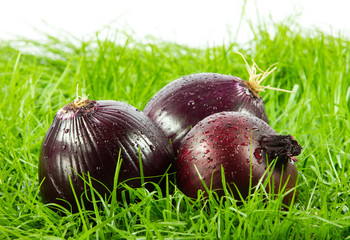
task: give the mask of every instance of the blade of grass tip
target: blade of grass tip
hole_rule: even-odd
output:
[[[197,164],[193,164],[194,168],[195,168],[199,178],[202,183],[205,190],[208,194],[209,196],[211,193],[211,192],[208,187],[206,183],[205,183],[203,178],[196,165]]]
[[[170,199],[169,182],[169,177],[167,173],[166,175],[165,183],[166,187],[165,185],[166,191],[166,203],[167,215],[167,219],[164,220],[171,219],[171,215],[172,211]]]
[[[13,73],[16,73],[18,69],[19,62],[22,54],[20,51],[17,56],[15,64],[13,68]],[[14,75],[12,73],[12,79],[10,80],[13,80]]]
[[[184,205],[188,206],[190,205],[188,201],[186,201],[185,196],[182,194],[178,196],[176,203],[176,217],[177,221],[181,221],[181,219],[184,219],[182,218],[188,216],[189,211],[184,212],[182,209],[183,204]]]
[[[164,174],[159,177],[161,177],[159,181],[158,180],[158,185],[160,185],[164,178],[169,177],[165,175],[169,175],[169,172],[172,166],[172,164],[170,164],[168,168],[166,170]]]
[[[210,191],[210,196],[208,197],[213,198],[215,199],[214,196],[215,196],[215,192],[213,192],[213,179],[215,170],[214,170],[211,175],[210,182],[210,189],[209,187]]]
[[[331,220],[323,218],[317,215],[313,215],[312,218],[315,218],[329,224],[341,229],[345,228],[343,227],[345,226],[343,226],[331,221]]]
[[[266,189],[266,186],[269,186],[270,192],[272,194],[274,194],[274,178],[270,178],[273,174],[274,169],[277,162],[273,160],[271,164],[268,163],[268,158],[267,161],[267,167],[263,174],[259,180],[256,186],[254,193],[256,196],[260,188],[261,189],[268,200],[270,200],[270,196]]]
[[[274,170],[276,166],[277,162],[277,159],[275,159],[275,161],[274,159],[268,168],[267,166],[267,177],[264,184],[262,185],[262,189],[267,199],[270,200],[271,197],[269,196],[275,196],[273,195],[277,193],[274,192],[275,181],[275,177],[273,176]],[[282,168],[281,175],[282,176],[283,176],[284,168]],[[281,190],[280,187],[283,181],[280,181],[279,188],[279,190]],[[267,192],[266,186],[268,186],[268,191],[270,192]]]
[[[235,212],[244,217],[247,217],[247,214],[233,207],[230,207],[229,209]]]
[[[280,193],[284,193],[285,190],[290,179],[290,175],[289,174],[284,184],[283,185],[283,181],[281,181],[279,182],[278,191]],[[285,168],[284,167],[285,165],[282,166],[281,175],[281,179],[282,177],[283,175],[284,177],[284,172]]]
[[[313,171],[317,177],[317,179],[319,179],[323,181],[322,179],[321,172],[319,164],[319,161],[317,160],[315,155],[310,155],[311,160],[313,160],[313,164],[311,165],[310,163],[310,167]]]
[[[65,216],[72,215],[71,208],[72,210],[72,207],[70,203],[66,200],[61,198],[57,198],[58,201],[60,201],[68,206],[70,206],[70,208],[69,209],[56,203],[47,203],[46,206],[48,206],[51,212],[51,209],[55,209],[56,212],[59,212],[65,215]]]
[[[249,182],[248,195],[248,199],[250,199],[251,193],[250,195],[252,188],[252,159],[253,152],[252,148],[253,144],[252,145],[253,137],[253,130],[251,130],[250,143],[250,147],[249,152],[250,150],[249,159]]]
[[[81,178],[83,179],[84,189],[84,193],[83,193],[86,197],[87,200],[93,203],[94,208],[95,208],[96,202],[96,198],[95,196],[93,184],[92,184],[90,172],[86,172],[88,173],[83,173]],[[88,192],[88,188],[91,191],[89,195],[87,194]]]
[[[88,188],[90,188],[90,190],[94,192],[90,193],[93,194],[94,198],[93,200],[91,196],[91,200],[94,203],[95,203],[99,200],[98,199],[100,200],[102,205],[106,208],[106,202],[104,198],[103,200],[103,197],[94,187],[91,180],[92,180],[98,184],[99,184],[105,189],[108,191],[109,191],[108,187],[100,181],[92,177],[91,176],[90,174],[86,174],[84,173],[81,175],[74,171],[81,179],[83,181],[84,185],[84,191],[83,193],[86,197],[87,201],[91,201],[89,199],[89,195],[87,193]],[[98,209],[97,205],[93,204],[95,206],[94,210]],[[97,199],[96,197],[97,195]]]
[[[143,167],[142,158],[140,148],[140,146],[138,146],[139,162],[140,172],[141,182],[141,186],[144,187],[144,182],[145,182],[144,178]]]
[[[114,184],[112,192],[111,201],[110,214],[112,214],[114,213],[114,209],[117,205],[117,200],[118,202],[117,196],[117,192],[119,177],[120,172],[123,159],[121,157],[121,149],[119,149],[118,157],[117,162],[116,169],[114,177]]]
[[[124,220],[124,227],[126,228],[127,232],[133,232],[133,230],[132,229],[135,223],[135,218],[132,217],[131,211],[129,207],[126,195],[127,191],[122,191],[121,196],[121,200],[123,204],[124,209],[127,210],[122,216],[122,217]]]
[[[333,160],[333,159],[330,152],[329,146],[327,144],[327,151],[331,164],[333,170],[336,177],[338,183],[340,183],[340,181],[336,168],[335,170],[335,166]]]
[[[281,200],[281,203],[287,207],[290,207],[283,203],[283,200],[285,196],[286,196],[293,191],[294,191],[295,187],[287,190],[286,192],[288,182],[289,182],[291,176],[289,175],[284,183],[284,185],[282,180],[280,180],[278,187],[278,191],[276,194],[273,190],[274,190],[273,188],[268,188],[270,189],[272,189],[273,192],[271,194],[271,190],[270,191],[271,196],[278,194],[277,198]],[[284,176],[284,170],[285,170],[284,166],[282,166],[281,175],[281,179],[283,179],[282,176]],[[275,184],[274,179],[273,177],[273,181],[271,185],[274,186]],[[291,204],[290,206],[292,206]]]
[[[230,183],[234,186],[239,198],[243,204],[244,205],[248,204],[247,203],[243,197],[243,196],[240,191],[236,184],[234,182]],[[233,192],[232,193],[233,195]]]
[[[291,175],[288,175],[288,176],[284,184],[282,186],[283,181],[280,181],[279,188],[278,190],[282,197],[282,204],[283,202],[284,197],[288,195],[292,192],[293,192],[293,196],[291,197],[291,201],[288,207],[293,206],[294,204],[296,193],[297,188],[298,184],[298,178],[297,180],[294,187],[291,188],[286,191],[288,182],[290,181]],[[281,172],[281,176],[285,175],[284,174],[284,167],[283,167]]]
[[[14,65],[11,78],[11,82],[10,91],[13,93],[17,92],[17,87],[18,89],[17,84],[16,77],[18,73],[19,63],[21,56],[22,55],[20,51],[17,56],[16,61]]]
[[[154,191],[154,194],[152,194],[158,198],[156,199],[163,199],[163,195],[162,190],[159,185],[160,184],[158,184],[154,182],[149,182],[150,185],[153,185],[154,189],[153,193]]]
[[[225,173],[223,165],[221,165],[221,178],[223,190],[224,192],[226,197],[230,197],[229,198],[234,200],[235,202],[234,196],[232,199],[231,196],[233,196],[233,192],[231,188],[226,188],[229,186],[227,182],[226,181]],[[230,201],[230,202],[234,203],[231,201]]]
[[[318,183],[318,179],[316,179],[316,181],[312,191],[310,195],[309,202],[308,200],[307,206],[305,210],[308,211],[310,211],[311,204],[313,199],[315,195],[315,193]]]
[[[83,224],[83,228],[84,232],[88,230],[84,215],[83,214],[82,207],[80,205],[79,198],[78,198],[74,189],[73,183],[71,179],[71,176],[69,175],[68,174],[70,186],[73,194],[74,196],[75,201],[77,205],[78,210],[81,220]]]
[[[87,173],[88,183],[88,187],[90,188],[91,196],[91,200],[93,204],[94,214],[95,212],[95,217],[97,224],[101,223],[101,217],[99,211],[99,209],[96,202],[95,193],[96,190],[94,188],[91,179],[90,172]],[[100,229],[101,233],[100,235],[99,233],[99,239],[104,240],[104,233],[102,228]],[[87,192],[87,188],[85,183],[84,182],[85,193]]]
[[[298,178],[295,185],[292,189],[291,189],[286,192],[286,195],[290,193],[290,191],[293,191],[293,195],[291,199],[290,206],[294,206],[294,202],[296,201],[297,193],[297,189],[300,187],[299,184]],[[290,214],[291,214],[291,212],[287,213]]]
[[[221,163],[221,177],[223,190],[225,195],[228,196],[230,195],[227,189],[225,173],[223,165]]]

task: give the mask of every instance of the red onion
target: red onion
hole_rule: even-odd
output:
[[[250,194],[249,190],[250,180],[253,187],[256,186],[261,178],[268,178],[264,174],[270,163],[277,158],[271,177],[274,183],[273,188],[274,193],[278,193],[283,186],[286,185],[285,192],[295,187],[298,174],[294,162],[296,160],[295,156],[300,154],[302,148],[297,141],[293,139],[290,135],[279,135],[264,121],[247,113],[233,112],[221,112],[209,116],[197,123],[186,136],[183,141],[179,150],[178,159],[176,165],[178,186],[187,196],[196,198],[198,190],[205,190],[201,181],[200,176],[207,186],[218,192],[220,197],[223,193],[222,189],[221,166],[224,168],[225,175],[225,179],[233,193],[235,198],[239,200],[239,195],[234,186],[234,183],[244,199]],[[289,204],[293,195],[293,191],[284,197],[283,202]],[[267,191],[272,190],[267,187]]]
[[[252,68],[247,63],[247,68],[250,75],[249,82],[234,76],[211,73],[202,73],[185,76],[170,83],[164,87],[154,95],[144,108],[144,113],[150,117],[163,131],[171,140],[175,151],[179,148],[181,141],[191,128],[198,122],[204,118],[212,114],[224,111],[237,111],[249,113],[267,122],[268,120],[263,101],[258,92],[264,91],[265,88],[281,90],[267,86],[261,86],[261,81],[265,79],[275,68],[269,71],[264,72],[258,68],[254,61]],[[256,74],[256,67],[263,73]]]
[[[162,132],[144,113],[130,105],[116,101],[94,101],[86,99],[77,99],[59,110],[46,134],[42,145],[39,163],[39,182],[43,181],[41,191],[44,202],[49,203],[57,203],[67,207],[66,201],[76,210],[76,202],[70,184],[69,175],[78,198],[84,191],[84,181],[79,175],[89,174],[91,178],[98,180],[93,182],[94,186],[102,195],[107,194],[113,189],[114,178],[119,151],[121,151],[122,164],[119,175],[119,182],[134,178],[140,178],[127,181],[128,186],[137,187],[141,185],[140,177],[139,154],[142,160],[143,173],[145,177],[158,176],[164,174],[174,160],[173,152],[169,140]],[[159,180],[155,178],[145,178],[149,181]]]

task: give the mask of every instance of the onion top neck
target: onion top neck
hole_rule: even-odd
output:
[[[84,97],[79,96],[79,89],[77,84],[76,93],[76,99],[74,101],[67,105],[70,108],[75,112],[79,112],[80,109],[85,109],[91,107],[92,107],[92,105],[93,101],[88,99],[88,95]]]
[[[76,99],[71,102],[63,107],[59,110],[58,115],[63,119],[70,119],[76,116],[84,115],[91,112],[95,109],[96,102],[88,99],[88,96],[84,97],[79,96],[78,93],[78,85],[77,87],[77,95]]]
[[[78,116],[87,114],[91,112],[96,108],[95,105],[96,102],[92,100],[90,100],[86,98],[82,98],[80,99],[76,99],[70,103],[64,106],[61,110],[61,114],[65,116],[62,118],[70,118],[74,116]]]
[[[86,97],[78,97],[72,102],[71,103],[71,107],[76,109],[80,109],[88,106],[92,103],[92,100],[90,100]]]
[[[93,101],[88,99],[88,95],[85,97],[83,97],[79,96],[79,88],[77,84],[76,93],[76,99],[72,102],[71,103],[71,107],[76,109],[80,109],[85,107],[91,104],[92,102]]]

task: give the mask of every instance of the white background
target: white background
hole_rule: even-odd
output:
[[[255,24],[259,23],[262,19],[268,22],[280,22],[291,16],[297,16],[296,21],[304,27],[316,27],[326,32],[339,35],[339,31],[345,36],[350,36],[350,0],[246,0],[245,13],[243,23],[239,24],[245,0],[177,0],[173,1],[161,0],[100,0],[96,1],[84,0],[0,0],[0,39],[13,39],[19,37],[25,37],[33,39],[42,39],[44,35],[40,31],[58,36],[64,32],[68,32],[80,39],[92,37],[93,33],[107,27],[111,29],[122,29],[128,32],[133,31],[133,36],[142,39],[146,36],[151,35],[163,39],[193,46],[205,46],[222,43],[226,41],[235,40],[242,42],[246,41],[250,36],[251,31],[248,25],[247,18]]]

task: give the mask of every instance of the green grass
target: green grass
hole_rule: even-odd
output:
[[[96,37],[84,42],[66,36],[55,38],[49,35],[45,43],[19,40],[14,42],[0,42],[0,172],[0,239],[211,239],[350,239],[350,177],[350,40],[337,36],[329,36],[315,29],[302,29],[295,21],[273,24],[275,36],[263,26],[254,29],[254,39],[245,45],[229,44],[201,49],[192,48],[158,40],[142,43],[120,32],[114,33],[103,39]],[[125,193],[131,196],[131,204],[119,203],[105,206],[92,212],[84,211],[74,214],[67,212],[58,215],[41,202],[37,172],[38,159],[42,140],[57,110],[75,98],[77,83],[83,93],[95,100],[108,99],[120,100],[142,109],[153,94],[171,81],[185,75],[202,72],[215,72],[248,78],[243,61],[236,51],[242,52],[248,60],[253,58],[263,70],[278,61],[278,69],[265,81],[265,85],[296,90],[292,94],[270,91],[261,94],[265,102],[271,126],[279,133],[293,135],[304,148],[297,164],[299,172],[299,197],[289,210],[282,208],[281,197],[267,202],[262,200],[261,194],[256,194],[240,206],[228,195],[225,201],[215,199],[214,195],[205,201],[200,196],[195,200],[190,200],[175,188],[168,182],[168,191],[162,192],[157,188],[152,192],[142,189],[130,189]],[[16,46],[25,44],[34,49],[20,53]]]

